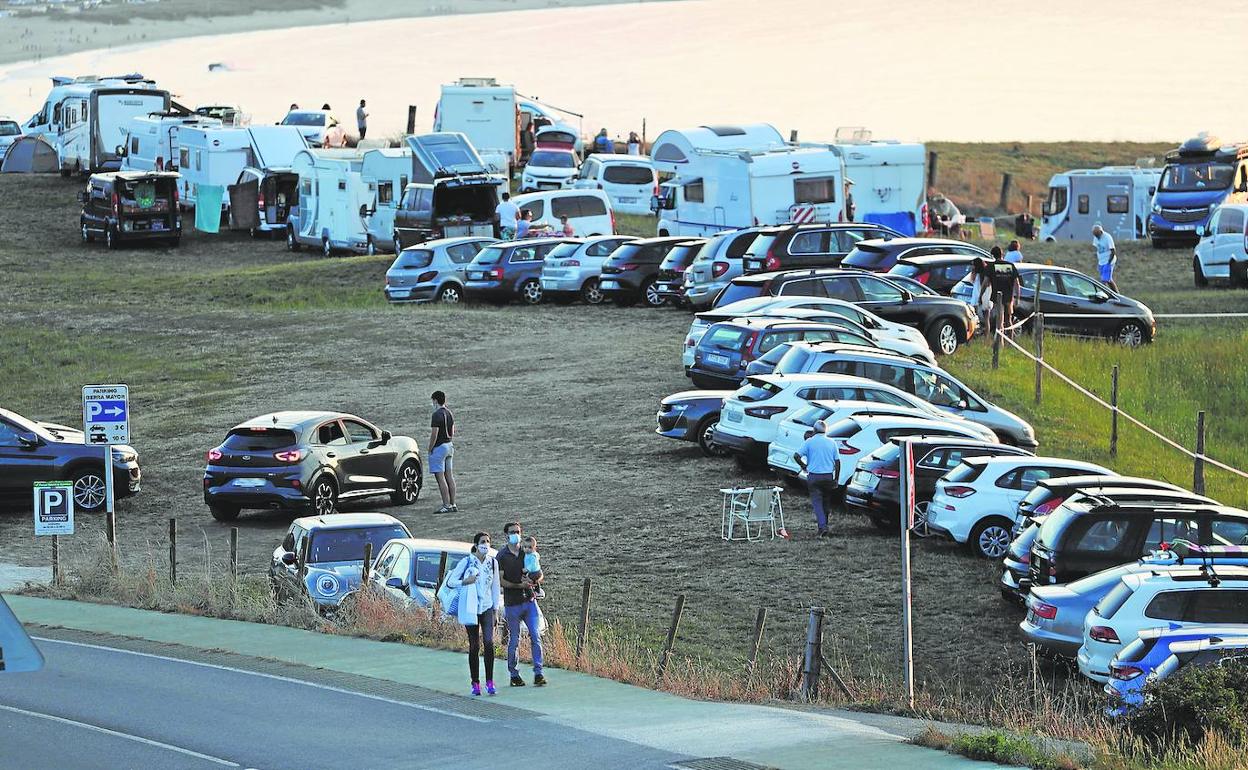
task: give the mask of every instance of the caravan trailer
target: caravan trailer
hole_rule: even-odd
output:
[[[287,246],[293,252],[303,246],[318,247],[326,257],[340,250],[363,254],[367,247],[367,215],[373,204],[373,193],[361,175],[362,157],[357,151],[346,149],[312,150],[307,148],[296,154],[291,167],[299,175],[298,208],[291,216],[287,226]]]
[[[1048,196],[1043,206],[1039,238],[1044,241],[1071,240],[1088,241],[1091,237],[1092,227],[1098,223],[1116,240],[1132,240],[1144,238],[1152,200],[1162,173],[1161,169],[1135,166],[1109,166],[1097,169],[1078,169],[1056,174],[1050,179]]]
[[[74,78],[57,76],[52,78],[53,86],[42,108],[25,125],[26,133],[47,134],[57,150],[59,164],[62,175],[120,169],[122,152],[131,120],[154,112],[168,112],[171,104],[169,93],[156,87],[154,82],[136,74],[101,79],[93,76]]]
[[[177,170],[180,153],[179,134],[184,128],[216,128],[222,125],[220,120],[195,115],[190,117],[179,113],[153,113],[131,119],[120,169],[145,171],[160,170]]]
[[[507,155],[510,165],[513,169],[519,160],[520,147],[519,142],[520,118],[518,98],[513,86],[499,85],[494,78],[462,78],[455,83],[441,86],[441,95],[436,108],[433,132],[458,132],[464,134],[481,154],[488,155],[500,151]]]
[[[182,198],[186,206],[195,207],[199,186],[218,186],[225,188],[236,183],[245,168],[290,167],[295,155],[309,147],[298,128],[289,126],[259,126],[241,127],[219,126],[190,126],[179,130],[179,153],[177,165],[182,175]],[[229,197],[222,195],[222,212],[228,211]]]

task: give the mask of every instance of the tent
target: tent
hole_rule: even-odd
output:
[[[0,165],[0,173],[56,173],[60,170],[57,152],[44,135],[22,135],[10,146]]]

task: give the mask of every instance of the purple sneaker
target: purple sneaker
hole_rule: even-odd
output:
[[[486,690],[489,695],[495,695],[496,691],[494,683],[492,680],[487,680],[486,685]]]
[[[472,683],[471,692],[473,696],[481,696],[481,688],[479,683]]]

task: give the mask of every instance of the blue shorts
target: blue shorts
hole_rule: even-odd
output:
[[[431,472],[436,473],[450,472],[452,468],[454,450],[452,442],[447,442],[436,446],[429,455],[429,468]]]
[[[1114,260],[1106,264],[1099,265],[1099,273],[1102,281],[1108,282],[1113,280],[1113,273],[1115,265]]]

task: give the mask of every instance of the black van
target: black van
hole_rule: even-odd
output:
[[[1201,545],[1248,545],[1248,511],[1225,506],[1191,505],[1121,504],[1092,496],[1086,501],[1072,501],[1045,517],[1030,551],[1030,585],[1066,583],[1092,573],[1135,560],[1179,538]]]
[[[116,249],[121,243],[136,241],[162,241],[171,246],[179,245],[182,232],[182,225],[177,188],[178,173],[167,172],[119,171],[91,175],[86,190],[79,193],[78,198],[83,205],[80,217],[81,236],[84,243],[101,238],[109,249]]]

